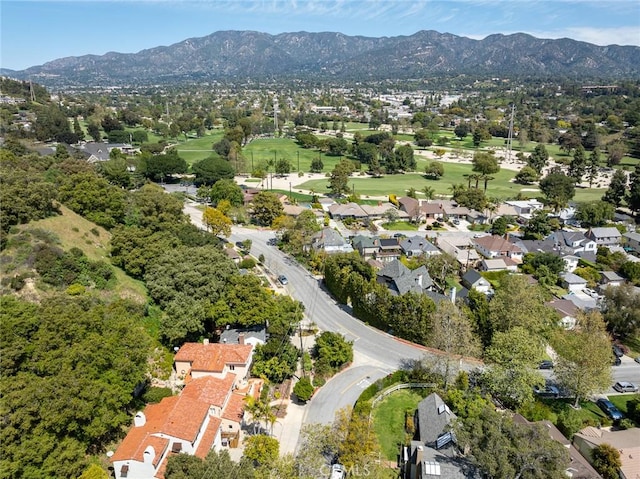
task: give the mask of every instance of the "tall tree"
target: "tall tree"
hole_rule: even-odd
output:
[[[634,287],[630,284],[626,284],[618,287],[610,287],[606,288],[604,293],[605,299],[603,308],[604,316],[608,331],[616,337],[626,338],[627,337],[633,337],[640,332],[640,293],[636,293]]]
[[[579,313],[576,326],[573,330],[558,332],[555,337],[553,344],[558,356],[555,368],[555,375],[559,383],[575,396],[575,407],[579,406],[579,400],[595,393],[605,391],[611,384],[611,341],[606,331],[604,322],[599,312]]]
[[[235,175],[234,169],[231,163],[223,158],[214,154],[192,165],[192,170],[195,175],[194,183],[196,186],[205,185],[212,185],[222,179],[233,179]]]
[[[607,190],[602,198],[602,200],[611,204],[618,208],[625,198],[627,187],[627,174],[621,169],[616,169],[611,179],[611,181]]]
[[[629,189],[626,200],[629,207],[636,215],[640,208],[640,164],[637,164],[633,172],[630,176],[630,182]]]
[[[604,443],[597,446],[591,451],[591,455],[593,462],[594,469],[605,479],[618,479],[620,476],[620,468],[622,467],[622,463],[619,450],[607,443]]]
[[[334,195],[338,196],[350,193],[350,189],[348,185],[349,177],[353,171],[353,165],[351,161],[343,158],[334,168],[329,179],[329,188]]]
[[[486,152],[475,152],[472,162],[474,171],[479,173],[481,178],[485,180],[485,190],[486,192],[488,179],[494,179],[489,176],[498,173],[500,168],[497,158],[493,155]]]
[[[559,170],[554,169],[544,178],[539,183],[540,189],[545,196],[548,204],[556,212],[567,206],[569,202],[575,195],[575,186],[574,179],[566,175]]]
[[[277,195],[273,193],[263,191],[254,196],[251,207],[252,211],[252,216],[259,225],[264,226],[270,226],[277,217],[283,214],[284,208]]]
[[[534,150],[528,158],[527,161],[528,165],[532,168],[539,174],[541,174],[543,169],[548,164],[549,155],[544,144],[537,144]]]
[[[594,148],[587,161],[586,172],[590,188],[592,187],[594,182],[598,177],[599,170],[600,166],[600,153],[598,147]]]
[[[578,144],[575,148],[574,154],[569,166],[569,176],[573,178],[577,184],[581,183],[583,177],[586,171],[587,162],[586,160],[585,151],[581,144]]]

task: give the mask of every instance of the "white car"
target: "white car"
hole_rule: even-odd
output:
[[[638,392],[639,388],[634,384],[630,382],[624,381],[619,381],[614,384],[613,387],[616,391],[623,393],[627,393],[629,392],[633,393]]]
[[[330,479],[344,479],[345,475],[344,467],[340,464],[333,464],[331,467],[331,472]]]

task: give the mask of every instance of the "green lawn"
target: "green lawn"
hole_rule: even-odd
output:
[[[302,171],[308,172],[313,159],[320,157],[324,165],[324,171],[331,171],[341,158],[340,156],[329,156],[317,150],[301,148],[294,140],[285,138],[261,138],[251,142],[244,148],[243,153],[246,161],[247,167],[263,165],[272,160],[279,160],[282,158],[289,160],[292,172]]]
[[[406,221],[396,221],[390,223],[385,221],[382,225],[385,230],[397,230],[401,231],[406,230],[411,230],[418,231],[418,224],[410,223]]]
[[[640,394],[623,394],[619,395],[612,395],[607,398],[626,416],[628,409],[628,402],[634,400],[640,400]]]
[[[418,392],[409,389],[405,389],[394,392],[378,403],[373,411],[373,424],[384,458],[388,460],[395,460],[399,451],[398,444],[404,444],[406,438],[405,425],[405,413],[407,410],[412,417],[418,404],[423,398]]]
[[[181,158],[183,158],[190,165],[206,158],[212,154],[212,145],[221,140],[224,134],[223,130],[217,130],[209,134],[202,137],[179,141],[176,147]]]

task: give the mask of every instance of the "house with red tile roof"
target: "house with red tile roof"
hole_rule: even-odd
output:
[[[194,379],[206,376],[212,376],[220,378],[224,378],[228,372],[232,373],[237,377],[238,385],[248,377],[253,355],[253,345],[244,343],[244,338],[240,336],[238,344],[210,343],[207,339],[202,343],[185,343],[177,352],[174,359],[175,372],[182,378],[189,376]]]
[[[184,453],[204,458],[211,449],[218,450],[228,446],[235,447],[239,437],[244,414],[245,398],[259,393],[260,383],[246,382],[254,348],[249,344],[229,344],[205,343],[185,343],[175,356],[176,369],[179,375],[182,371],[190,378],[179,395],[165,398],[158,404],[151,404],[135,415],[133,426],[111,458],[116,478],[141,479],[159,479],[163,477],[167,459],[171,454]]]

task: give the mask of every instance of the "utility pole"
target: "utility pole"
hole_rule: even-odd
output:
[[[300,152],[298,149],[297,154],[297,169],[299,173],[300,171]]]

